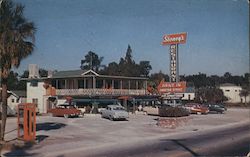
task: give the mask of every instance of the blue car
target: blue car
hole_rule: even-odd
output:
[[[222,113],[221,114],[225,112],[227,109],[224,105],[220,104],[206,104],[206,105],[209,109],[210,112]]]

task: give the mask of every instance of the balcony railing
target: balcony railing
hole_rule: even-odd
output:
[[[56,95],[67,96],[91,96],[89,95],[93,96],[110,95],[116,96],[125,95],[143,95],[147,94],[146,90],[144,89],[137,90],[133,89],[56,89]]]

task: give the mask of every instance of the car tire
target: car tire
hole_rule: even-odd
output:
[[[112,122],[114,119],[110,114],[109,118]]]
[[[64,118],[68,118],[70,116],[68,114],[64,114]]]

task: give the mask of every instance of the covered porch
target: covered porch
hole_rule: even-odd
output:
[[[114,76],[100,75],[91,70],[88,71],[79,75],[63,77],[57,77],[51,78],[51,83],[52,87],[54,87],[56,91],[56,95],[61,96],[70,96],[87,95],[92,96],[109,95],[113,95],[117,96],[122,95],[146,95],[147,93],[147,78],[137,77]]]

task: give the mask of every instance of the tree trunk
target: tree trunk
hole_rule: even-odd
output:
[[[6,123],[7,115],[7,80],[2,78],[2,109],[1,122],[2,120],[1,124],[1,128],[0,139],[2,141],[4,141],[4,136]]]

